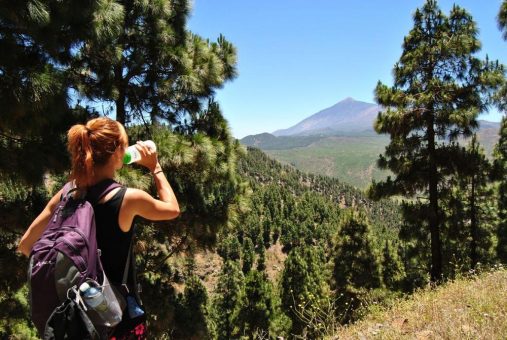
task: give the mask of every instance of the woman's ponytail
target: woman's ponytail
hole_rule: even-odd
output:
[[[71,155],[71,161],[72,165],[71,174],[71,179],[75,180],[76,186],[80,188],[88,186],[89,182],[93,175],[93,151],[91,147],[90,140],[89,131],[85,125],[79,124],[73,126],[68,132],[68,150]]]

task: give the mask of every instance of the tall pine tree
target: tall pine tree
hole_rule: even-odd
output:
[[[253,334],[265,334],[272,338],[283,334],[277,333],[285,331],[276,326],[284,322],[287,324],[286,316],[281,313],[279,302],[276,298],[274,290],[270,281],[265,273],[257,270],[251,270],[245,277],[245,301],[239,313],[239,322],[241,325],[242,333],[248,335],[248,339],[256,339]]]
[[[500,139],[495,147],[494,156],[494,169],[495,179],[499,180],[498,187],[498,216],[499,220],[497,230],[497,236],[498,240],[496,252],[499,260],[504,263],[507,263],[507,180],[505,175],[507,172],[507,117],[503,116],[499,133]],[[498,16],[498,23],[499,27],[502,32],[504,40],[507,40],[507,1],[504,0],[501,5]],[[497,99],[500,108],[503,112],[507,112],[507,83],[497,93]]]
[[[401,288],[401,283],[405,276],[405,271],[402,263],[398,254],[398,244],[392,244],[390,241],[386,240],[383,250],[382,263],[381,267],[382,277],[383,282],[388,289],[395,290]]]
[[[394,85],[390,87],[379,82],[375,90],[377,102],[384,108],[375,121],[375,129],[377,133],[390,135],[390,143],[378,161],[379,168],[391,170],[395,177],[379,183],[373,183],[370,189],[370,195],[376,198],[384,196],[401,195],[418,201],[408,213],[418,215],[430,237],[431,259],[430,267],[431,281],[436,282],[442,280],[442,210],[440,193],[442,182],[454,169],[457,149],[449,143],[460,137],[468,137],[478,127],[477,116],[487,108],[486,94],[500,85],[503,78],[502,70],[495,64],[478,59],[475,55],[480,49],[476,25],[471,16],[463,9],[455,5],[447,17],[439,8],[436,0],[427,0],[422,9],[417,9],[413,17],[414,26],[404,39],[402,55],[394,68]]]
[[[496,254],[499,260],[503,263],[507,263],[507,180],[506,176],[507,170],[507,118],[503,117],[500,130],[500,138],[494,150],[494,178],[498,180],[497,192],[498,198],[497,207],[498,205],[498,217]]]

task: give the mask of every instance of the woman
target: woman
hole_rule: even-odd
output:
[[[105,272],[110,282],[117,284],[121,284],[124,270],[133,235],[132,223],[135,216],[140,216],[149,220],[169,220],[179,216],[179,205],[172,189],[165,176],[157,159],[157,154],[141,142],[137,142],[136,147],[142,156],[138,163],[148,169],[152,175],[156,186],[159,199],[154,198],[142,190],[122,187],[113,189],[94,206],[98,247],[102,251],[101,259]],[[68,132],[68,145],[72,166],[70,178],[77,188],[77,195],[85,194],[106,181],[112,181],[116,173],[123,165],[123,158],[129,141],[125,129],[120,123],[108,118],[95,118],[85,124],[74,125]],[[31,224],[19,243],[18,250],[28,257],[34,243],[39,239],[62,195],[63,189],[52,197],[46,207]],[[125,316],[121,323],[115,328],[114,339],[145,338],[144,318],[132,320]],[[133,286],[135,276],[130,272],[128,283]]]

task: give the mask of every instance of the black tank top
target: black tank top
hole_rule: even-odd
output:
[[[95,219],[96,223],[96,235],[98,247],[101,251],[101,261],[105,272],[110,282],[118,285],[122,283],[125,266],[127,260],[129,248],[132,240],[134,228],[132,226],[128,232],[123,232],[118,223],[118,219],[121,206],[127,187],[121,187],[110,199],[103,203],[94,204]],[[128,279],[128,284],[133,284],[133,269],[130,265]]]

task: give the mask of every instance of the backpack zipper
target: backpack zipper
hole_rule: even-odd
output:
[[[62,239],[63,243],[65,244],[74,251],[77,256],[76,255],[76,259],[82,264],[82,267],[87,267],[85,260],[82,257],[74,246],[74,245],[65,239]],[[72,258],[72,256],[67,256],[69,255],[64,252],[63,252],[65,256]],[[76,266],[80,272],[81,272],[80,268],[78,266]],[[77,263],[75,264],[77,265]],[[88,271],[87,269],[86,271]]]

